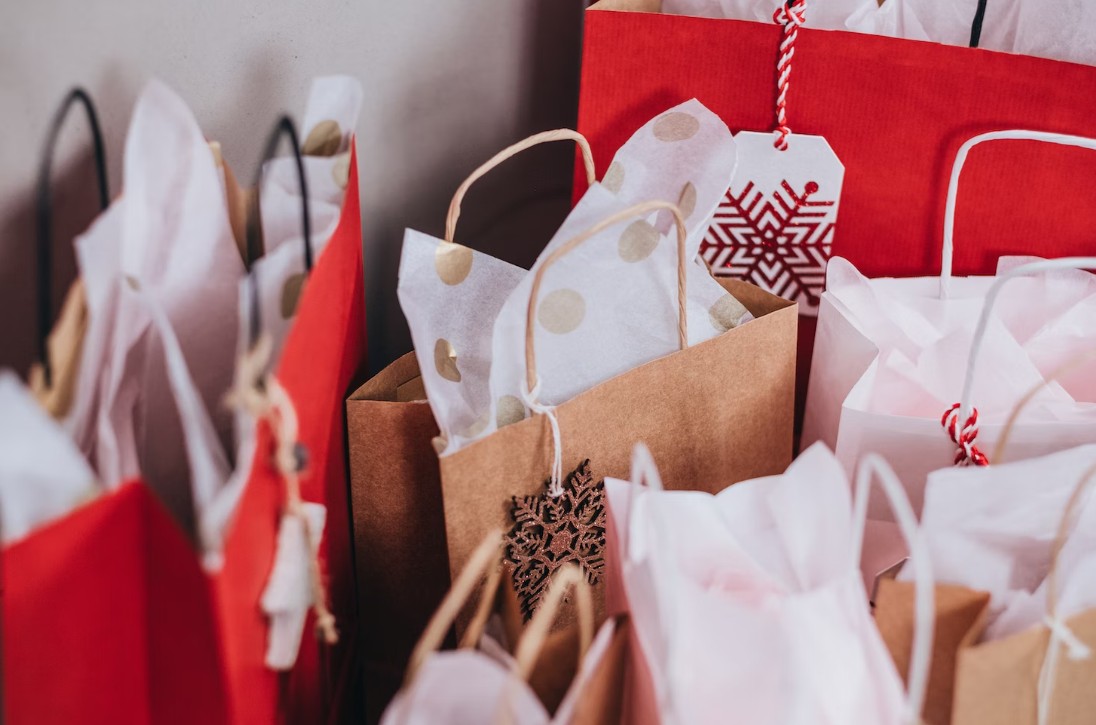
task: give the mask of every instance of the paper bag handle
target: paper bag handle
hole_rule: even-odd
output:
[[[579,147],[585,168],[588,186],[592,186],[596,181],[595,167],[590,146],[586,138],[576,131],[568,129],[558,129],[538,133],[508,147],[498,153],[475,170],[460,185],[452,198],[447,214],[444,242],[455,243],[455,230],[460,214],[462,201],[471,185],[490,171],[518,153],[543,143],[559,141],[574,141]]]
[[[573,588],[575,592],[580,641],[576,677],[580,671],[593,638],[594,628],[594,611],[590,586],[579,567],[572,563],[561,567],[553,578],[540,606],[525,629],[517,644],[511,677],[504,688],[497,705],[494,721],[496,725],[512,725],[514,721],[513,699],[517,682],[528,682],[567,591]]]
[[[1051,552],[1051,560],[1046,582],[1046,598],[1047,614],[1043,624],[1049,629],[1050,634],[1037,682],[1037,721],[1039,725],[1047,725],[1050,721],[1050,707],[1052,703],[1061,645],[1066,644],[1073,659],[1087,659],[1093,656],[1092,648],[1077,638],[1064,622],[1058,618],[1058,565],[1060,555],[1079,508],[1081,499],[1089,486],[1096,477],[1096,465],[1092,465],[1084,472],[1066,503]]]
[[[870,490],[873,482],[878,482],[887,498],[911,553],[910,562],[914,572],[915,588],[915,608],[914,637],[910,660],[906,706],[906,716],[909,723],[920,723],[925,701],[932,657],[934,630],[934,579],[927,542],[917,523],[917,519],[902,484],[888,463],[879,454],[869,453],[863,457],[857,470],[853,516],[854,523],[852,557],[855,567],[859,568],[862,552]]]
[[[573,589],[575,593],[577,617],[579,628],[579,651],[578,662],[580,667],[592,642],[594,634],[594,612],[591,589],[580,567],[574,564],[567,564],[560,568],[549,586],[549,590],[521,636],[515,651],[515,667],[517,676],[527,682],[530,676],[568,590]]]
[[[992,311],[1001,290],[1006,283],[1015,278],[1043,272],[1067,269],[1096,269],[1096,257],[1068,257],[1056,259],[1041,260],[1017,266],[997,277],[987,292],[971,344],[959,406],[959,411],[962,417],[967,418],[973,411],[972,401],[975,373],[979,356]]]
[[[1046,603],[1048,617],[1053,620],[1057,618],[1058,590],[1058,560],[1075,519],[1079,512],[1081,499],[1086,491],[1096,478],[1096,465],[1092,465],[1083,473],[1066,503],[1063,512],[1051,551],[1050,566],[1047,577],[1047,594]]]
[[[475,549],[469,558],[467,563],[432,617],[412,652],[404,679],[403,690],[409,688],[428,657],[440,648],[449,629],[477,585],[485,576],[492,565],[499,566],[502,545],[502,529],[495,529],[490,532]],[[489,596],[493,593],[484,591],[484,596]]]
[[[1083,148],[1096,151],[1096,139],[1078,136],[1029,130],[1012,129],[981,134],[968,140],[960,147],[953,164],[946,198],[945,221],[942,250],[942,263],[940,279],[940,298],[947,298],[953,270],[953,251],[954,227],[959,177],[971,148],[983,143],[998,140],[1029,140]]]
[[[95,105],[86,90],[80,87],[71,89],[53,115],[40,159],[37,181],[36,200],[36,218],[37,274],[38,358],[42,366],[44,384],[47,389],[52,386],[52,366],[49,355],[47,340],[53,319],[52,300],[52,248],[53,244],[52,225],[51,174],[56,147],[61,130],[73,105],[81,105],[84,109],[90,131],[95,165],[99,207],[100,211],[106,210],[109,204],[109,191],[104,143]]]
[[[254,184],[255,194],[251,197],[252,211],[247,215],[246,232],[247,268],[254,275],[254,263],[263,253],[261,212],[259,207],[263,176],[266,163],[272,159],[283,136],[288,139],[294,157],[301,199],[301,227],[303,242],[303,261],[306,274],[311,274],[314,258],[312,246],[310,208],[307,179],[297,131],[294,123],[287,115],[279,118],[269,136],[255,174]],[[258,339],[261,325],[260,315],[259,284],[253,277],[250,281],[251,295],[250,305],[249,338],[250,347],[254,347]]]
[[[525,346],[526,380],[529,392],[537,388],[537,378],[534,335],[536,307],[545,272],[557,261],[591,238],[611,227],[624,221],[649,214],[656,211],[666,210],[671,213],[676,227],[677,244],[678,331],[680,350],[688,347],[686,304],[686,247],[687,231],[683,215],[676,205],[665,201],[648,201],[630,207],[610,216],[552,251],[534,273],[526,317]]]

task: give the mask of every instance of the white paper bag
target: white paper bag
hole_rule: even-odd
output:
[[[1082,479],[1096,466],[1096,445],[1087,445],[1037,458],[980,468],[948,468],[930,474],[921,521],[937,582],[958,585],[990,593],[990,607],[985,639],[1000,639],[1040,623],[1046,612],[1046,588],[1055,542],[1068,501]],[[1089,490],[1077,502],[1078,522],[1071,530],[1059,558],[1058,616],[1066,619],[1096,605],[1096,580],[1086,576],[1096,559],[1096,508]],[[903,580],[912,578],[905,568],[897,575]]]
[[[877,458],[870,459],[858,476],[855,509],[845,472],[824,445],[806,450],[784,474],[740,483],[714,496],[700,492],[663,491],[647,449],[637,447],[631,482],[606,480],[611,522],[610,555],[617,588],[610,581],[609,596],[623,597],[640,645],[632,650],[634,671],[646,671],[654,696],[645,702],[641,675],[625,693],[628,722],[701,723],[904,723],[917,716],[923,703],[932,637],[931,567],[919,566],[919,624],[909,698],[903,696],[901,680],[873,623],[859,569],[867,490],[873,476],[879,475],[914,549],[924,550],[915,520],[896,479]],[[609,611],[617,611],[622,602],[609,602]]]
[[[920,510],[927,473],[969,459],[971,454],[992,454],[1010,411],[1030,392],[1034,395],[1014,427],[1006,455],[1012,460],[1040,455],[1096,440],[1096,408],[1089,400],[1074,398],[1057,382],[1047,382],[1048,368],[1096,342],[1067,334],[1072,328],[1058,323],[1084,310],[1093,287],[1081,275],[1062,275],[1061,269],[1091,264],[1086,258],[1039,262],[1019,268],[1007,263],[999,277],[951,278],[951,241],[958,176],[968,150],[980,142],[1001,138],[1024,138],[1096,148],[1096,141],[1052,134],[1008,131],[977,136],[962,146],[952,173],[945,230],[944,271],[940,278],[866,279],[845,260],[831,262],[818,328],[804,423],[803,443],[827,442],[850,472],[867,451],[883,454],[902,478],[915,509]],[[941,421],[956,402],[956,437],[977,436],[962,446],[953,440]],[[870,514],[873,519],[891,519],[879,497],[874,498]],[[1025,345],[1044,359],[1037,365]],[[976,426],[966,426],[977,408]]]

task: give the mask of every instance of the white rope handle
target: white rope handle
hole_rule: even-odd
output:
[[[934,631],[934,579],[928,545],[901,482],[888,463],[878,454],[871,453],[864,456],[857,470],[854,505],[852,560],[856,569],[860,566],[870,490],[873,482],[878,482],[887,498],[911,553],[910,564],[913,568],[915,588],[914,637],[910,660],[906,706],[906,718],[909,723],[920,723],[925,701],[930,671]]]
[[[665,491],[657,466],[649,449],[643,442],[635,443],[632,454],[630,480],[633,486],[647,488],[653,491]],[[628,525],[629,535],[626,543],[629,561],[638,562],[645,558],[646,554],[645,547],[639,547],[635,542],[642,539],[631,535],[635,530],[635,520],[642,492],[637,489],[631,493],[628,517]]]
[[[646,558],[648,547],[645,539],[653,533],[657,525],[653,520],[642,536],[635,536],[638,530],[636,523],[640,498],[646,498],[645,493],[665,491],[658,468],[648,447],[642,441],[634,446],[631,461],[630,482],[636,488],[631,494],[628,516],[628,537],[625,543],[627,562],[638,563]],[[677,620],[675,593],[680,590],[676,585],[676,573],[670,570],[661,572],[664,578],[661,589],[662,597],[656,596],[656,607],[666,610],[660,618],[667,625],[663,632],[666,670],[670,671],[675,660],[675,624]],[[659,713],[659,721],[664,725],[680,725],[672,701],[672,690],[666,685],[665,678],[658,678],[653,682]],[[636,541],[644,542],[641,547]]]
[[[1083,148],[1096,151],[1096,139],[1078,136],[1029,130],[1014,129],[985,133],[971,138],[960,147],[953,165],[947,193],[942,251],[942,263],[940,279],[940,298],[947,298],[953,269],[953,257],[954,225],[959,177],[971,149],[982,143],[999,140],[1029,140]]]
[[[1067,257],[1063,258],[1036,261],[1018,266],[1007,271],[996,279],[987,292],[971,344],[959,407],[965,417],[973,412],[972,400],[975,375],[983,341],[995,303],[1004,285],[1011,280],[1021,276],[1026,276],[1044,272],[1068,269],[1096,269],[1096,257]]]

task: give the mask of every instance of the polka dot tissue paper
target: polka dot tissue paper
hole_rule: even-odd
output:
[[[559,404],[607,379],[679,349],[678,260],[677,237],[672,213],[664,208],[608,226],[556,260],[545,271],[535,307],[536,390],[529,390],[525,352],[526,319],[535,273],[576,236],[636,204],[656,200],[677,204],[685,221],[686,315],[689,345],[695,345],[752,319],[746,308],[713,279],[697,255],[704,232],[731,179],[736,165],[736,146],[726,124],[694,98],[659,115],[640,128],[618,152],[601,182],[592,184],[544,250],[529,272],[464,246],[410,230],[405,235],[397,292],[410,328],[428,398],[440,428],[439,453],[444,456],[530,414],[532,406]]]

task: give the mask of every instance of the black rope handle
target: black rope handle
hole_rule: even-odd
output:
[[[37,304],[38,326],[38,358],[43,367],[45,385],[49,387],[52,383],[52,366],[48,356],[47,339],[53,319],[52,298],[52,245],[53,239],[51,185],[51,171],[57,142],[62,128],[71,108],[78,103],[83,107],[90,127],[99,193],[100,210],[105,210],[109,204],[109,191],[103,138],[95,106],[88,93],[82,88],[76,87],[69,92],[53,116],[40,160],[37,184],[36,206],[38,299]]]
[[[972,22],[969,46],[975,48],[979,46],[987,5],[987,0],[978,0],[976,12]]]
[[[254,207],[248,215],[246,226],[246,248],[251,290],[249,346],[253,347],[258,340],[261,318],[258,284],[255,278],[254,262],[263,254],[260,248],[261,232],[261,218],[259,203],[264,167],[273,157],[283,136],[288,138],[295,159],[301,198],[301,226],[304,243],[303,257],[306,275],[311,273],[314,260],[312,245],[308,187],[297,131],[294,123],[288,116],[282,115],[268,138],[263,155],[256,171],[254,185]]]

